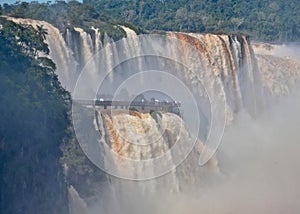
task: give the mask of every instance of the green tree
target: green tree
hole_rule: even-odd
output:
[[[0,209],[3,214],[9,213],[22,214],[59,213],[64,214],[68,213],[66,185],[60,161],[61,152],[60,146],[63,142],[67,142],[70,138],[68,129],[70,125],[68,113],[69,109],[69,94],[61,87],[55,74],[55,65],[49,58],[43,57],[38,58],[38,53],[49,54],[49,49],[43,43],[42,34],[29,26],[22,26],[0,18],[1,27],[0,33],[0,112],[0,151]]]

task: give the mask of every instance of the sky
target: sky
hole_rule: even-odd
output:
[[[0,0],[1,5],[2,4],[6,3],[10,4],[14,4],[17,0]],[[38,2],[43,3],[43,2],[47,2],[47,0],[38,0]],[[23,3],[23,1],[26,2],[30,2],[33,0],[22,0]]]
[[[13,4],[18,0],[0,0],[0,4],[8,3],[9,4]],[[55,2],[55,0],[35,0],[38,1],[40,3],[44,3],[48,1]],[[34,0],[20,0],[23,2],[23,1],[26,2],[30,2]],[[78,0],[76,1],[82,2],[82,0]]]

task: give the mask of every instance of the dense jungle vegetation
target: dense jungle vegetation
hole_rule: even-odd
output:
[[[185,32],[223,32],[227,33],[236,32],[242,32],[250,35],[253,39],[263,41],[300,41],[300,4],[299,0],[239,0],[84,0],[84,4],[90,4],[95,6],[96,10],[104,14],[108,14],[115,19],[122,20],[129,22],[139,27],[149,30],[184,31]]]
[[[31,26],[17,24],[2,17],[0,21],[0,127],[0,212],[4,214],[56,214],[68,214],[68,204],[67,185],[73,185],[87,196],[90,192],[81,190],[93,183],[91,179],[101,180],[104,174],[93,165],[89,161],[83,153],[77,141],[70,122],[70,113],[71,101],[70,94],[62,88],[55,72],[56,66],[52,60],[47,57],[49,53],[48,45],[44,42],[48,32],[40,25],[36,29]]]
[[[107,32],[112,37],[118,39],[125,35],[124,31],[114,25],[121,24],[129,25],[137,31],[144,32],[141,30],[153,30],[176,31],[205,33],[209,32],[218,33],[222,32],[226,33],[241,32],[250,35],[254,40],[275,42],[300,41],[300,2],[297,0],[253,0],[249,1],[245,0],[83,0],[83,4],[76,1],[70,1],[67,3],[63,1],[50,2],[40,4],[35,1],[30,3],[22,2],[18,2],[12,5],[4,4],[1,9],[3,14],[12,16],[39,19],[48,21],[61,29],[72,25],[84,27],[87,31],[91,25],[97,27],[103,32]]]
[[[48,46],[44,42],[47,31],[40,25],[36,30],[30,26],[19,25],[9,21],[2,17],[0,21],[0,161],[0,211],[4,214],[22,214],[26,213],[35,214],[51,214],[55,213],[64,214],[68,212],[67,201],[67,184],[86,183],[86,175],[101,176],[100,172],[86,159],[78,145],[70,126],[70,95],[61,86],[55,72],[55,64],[47,56],[49,52]],[[122,24],[130,27],[139,33],[155,30],[194,32],[223,32],[227,33],[240,32],[248,34],[255,40],[275,42],[300,41],[300,0],[294,0],[184,0],[84,0],[83,4],[73,1],[68,2],[58,1],[54,3],[20,2],[11,5],[7,4],[0,5],[0,15],[45,20],[57,27],[63,32],[68,27],[79,26],[88,31],[91,26],[97,27],[103,32],[115,39],[125,36],[125,32],[115,25]],[[63,173],[62,163],[67,163],[70,176],[67,181]],[[45,57],[39,57],[42,52]]]
[[[63,1],[58,1],[55,4],[45,3],[40,4],[36,2],[18,2],[11,5],[7,4],[3,4],[0,8],[0,14],[20,18],[28,18],[47,21],[59,29],[63,34],[66,28],[81,27],[87,32],[92,33],[91,26],[99,29],[102,35],[104,35],[104,32],[113,39],[117,40],[125,37],[125,31],[117,25],[120,24],[125,25],[135,29],[137,32],[140,29],[136,29],[131,25],[122,21],[118,21],[109,17],[109,15],[97,11],[92,5],[88,4],[82,4],[75,1],[71,1],[67,3]]]
[[[1,213],[18,214],[30,213],[39,214],[67,213],[67,190],[60,159],[62,153],[60,148],[61,144],[69,139],[69,110],[70,102],[69,93],[62,88],[55,73],[55,65],[48,57],[38,57],[39,53],[49,54],[49,48],[44,42],[47,32],[40,25],[37,30],[30,26],[22,26],[1,18],[0,23],[0,113],[0,207]]]

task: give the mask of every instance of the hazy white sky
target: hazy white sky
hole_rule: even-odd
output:
[[[10,4],[14,4],[17,0],[0,0],[1,5],[2,4],[6,3]],[[38,2],[47,2],[47,0],[38,0]],[[26,2],[30,2],[33,0],[22,0],[23,3],[23,1]]]
[[[9,4],[13,4],[18,0],[0,0],[0,4],[8,3]],[[40,2],[40,3],[49,1],[54,2],[56,1],[54,0],[35,0],[39,2]],[[20,0],[23,2],[30,2],[34,0],[32,0]],[[76,1],[82,2],[82,0],[78,0]],[[68,0],[64,0],[66,1]]]

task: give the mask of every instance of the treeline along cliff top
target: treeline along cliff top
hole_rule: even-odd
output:
[[[251,36],[253,40],[275,42],[285,42],[300,41],[300,1],[296,0],[253,0],[249,1],[243,0],[83,0],[83,3],[72,1],[67,2],[61,1],[44,3],[40,4],[36,2],[27,3],[19,2],[12,5],[3,4],[1,8],[1,13],[5,15],[45,20],[53,24],[61,29],[70,25],[87,27],[92,24],[116,39],[125,35],[122,29],[112,27],[119,24],[131,25],[136,31],[149,30],[180,31],[184,32],[213,33],[228,33],[239,32],[247,34]]]

